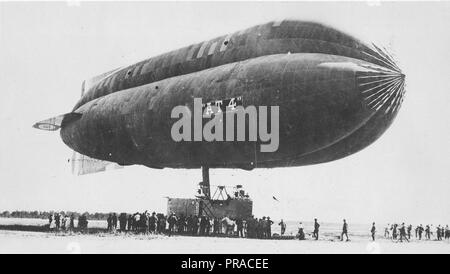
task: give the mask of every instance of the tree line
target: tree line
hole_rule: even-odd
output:
[[[64,211],[59,212],[53,211],[11,211],[13,212],[8,211],[4,211],[0,213],[0,217],[7,218],[33,218],[48,219],[49,216],[58,213],[63,216],[66,215],[70,216],[73,214],[75,218],[77,218],[81,215],[83,215],[83,214],[87,216],[89,220],[106,220],[108,217],[110,213],[92,213],[86,212],[82,213],[69,211],[64,212]]]

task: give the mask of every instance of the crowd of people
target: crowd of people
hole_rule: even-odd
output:
[[[400,225],[396,224],[389,225],[385,227],[384,238],[393,240],[401,242],[405,241],[409,242],[411,239],[411,234],[413,226],[411,225],[406,226],[404,222]],[[425,239],[431,240],[433,234],[432,229],[432,225],[426,225],[425,228],[421,224],[415,227],[415,238],[422,241],[422,235],[425,231]],[[448,225],[444,226],[438,225],[436,228],[436,233],[435,240],[440,241],[444,239],[450,239],[450,230]],[[349,242],[348,229],[348,224],[344,218],[340,236],[340,240],[343,241],[345,235],[345,240]],[[319,238],[319,231],[320,225],[315,218],[314,221],[312,236],[313,239],[318,240]],[[296,238],[303,240],[305,239],[305,235],[303,226],[300,221]],[[374,221],[370,230],[370,234],[373,241],[375,241],[376,237],[376,225]],[[286,225],[282,219],[279,224],[281,227],[281,235],[283,235],[286,229]]]
[[[439,241],[445,239],[450,239],[450,230],[448,225],[444,226],[438,225],[434,230],[432,225],[426,225],[425,227],[421,224],[414,228],[415,235],[415,239],[422,240],[422,238],[429,240],[433,237],[433,231],[435,231],[435,239]],[[401,242],[403,241],[407,241],[411,240],[413,227],[411,224],[406,226],[404,222],[401,225],[397,224],[389,224],[385,227],[384,232],[384,237],[388,239],[397,240]]]
[[[191,215],[187,216],[170,213],[168,216],[161,213],[158,213],[146,211],[142,213],[137,212],[133,214],[121,213],[122,214],[111,213],[107,218],[107,231],[113,233],[117,232],[130,233],[157,234],[165,234],[170,236],[174,234],[183,235],[216,236],[224,235],[260,239],[269,239],[273,237],[272,230],[273,221],[268,217],[257,218],[252,215],[251,217],[246,219],[225,217],[221,218],[212,218],[203,215],[201,216]],[[77,225],[75,227],[75,217],[73,214],[69,216],[65,214],[56,213],[49,216],[49,227],[51,231],[64,231],[62,232],[74,231],[87,232],[88,228],[88,221],[86,215],[79,215]],[[412,235],[413,225],[400,224],[389,224],[384,229],[384,238],[402,242],[411,240]],[[433,236],[433,225],[428,225],[424,226],[421,224],[414,228],[416,239],[420,240],[424,239],[431,240]],[[448,225],[444,226],[438,225],[435,229],[435,240],[450,239],[450,230]],[[341,241],[349,241],[347,221],[344,218],[341,232],[339,237]],[[320,224],[315,218],[312,228],[311,238],[315,240],[319,239]],[[302,240],[306,240],[306,234],[302,222],[299,222],[298,229],[295,238]],[[285,236],[287,225],[282,219],[278,224],[280,227],[280,237]],[[377,229],[375,223],[373,223],[370,231],[371,239],[375,242]]]
[[[199,235],[203,236],[214,235],[224,235],[253,238],[259,238],[263,239],[272,237],[271,227],[274,222],[269,217],[255,218],[253,215],[250,219],[232,218],[227,217],[219,218],[212,218],[204,215],[200,216],[192,215],[186,216],[182,215],[176,216],[173,212],[167,216],[161,213],[156,214],[155,212],[150,213],[146,211],[142,213],[137,212],[133,214],[122,213],[118,215],[115,213],[110,214],[107,219],[107,230],[111,232],[117,231],[124,232],[145,233],[174,235],[172,234],[189,235]]]
[[[48,218],[49,222],[49,229],[52,231],[63,231],[67,232],[71,231],[72,232],[76,230],[83,232],[87,231],[88,227],[88,221],[87,216],[83,214],[78,217],[77,228],[75,225],[75,217],[73,213],[69,216],[66,214],[54,213],[56,214],[50,214]]]

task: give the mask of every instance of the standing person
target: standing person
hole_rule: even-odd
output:
[[[375,241],[375,236],[376,230],[375,223],[374,221],[372,225],[371,232],[372,240]]]
[[[140,215],[137,211],[134,215],[133,220],[133,228],[135,232],[139,232],[140,228],[140,223],[141,213]]]
[[[385,239],[386,238],[390,238],[390,234],[389,229],[390,229],[390,225],[389,224],[385,227],[384,234]]]
[[[241,218],[237,218],[236,220],[237,232],[238,237],[244,237],[243,230],[243,220]]]
[[[267,238],[270,238],[268,239],[272,238],[271,227],[274,222],[269,218],[271,217],[267,217],[266,224],[266,230]]]
[[[56,231],[59,231],[60,227],[60,217],[59,213],[56,213],[55,216],[55,225]]]
[[[148,216],[149,218],[148,214],[147,209],[145,212],[141,214],[140,221],[141,233],[147,234],[148,232]]]
[[[166,224],[166,219],[164,215],[165,214],[160,213],[158,214],[157,215],[157,223],[158,221],[157,229],[157,233],[161,234],[165,232]]]
[[[114,232],[117,230],[117,225],[118,219],[116,213],[114,213],[112,217],[112,228]]]
[[[263,232],[263,219],[261,219],[259,218],[256,224],[256,236],[258,239],[262,239],[263,235],[262,236]]]
[[[396,240],[397,238],[397,229],[398,225],[396,224],[393,225],[392,234],[392,239]]]
[[[69,224],[70,220],[68,215],[65,215],[64,218],[65,227],[64,229],[65,231],[69,231]]]
[[[425,238],[429,240],[430,240],[430,236],[431,232],[430,227],[429,225],[426,225],[425,232]]]
[[[424,230],[424,229],[421,223],[420,226],[418,228],[418,232],[419,240],[423,239],[422,238],[422,234]]]
[[[51,213],[48,217],[49,223],[49,229],[51,229],[52,228],[53,216]]]
[[[347,225],[345,218],[343,221],[343,226],[341,236],[341,241],[343,241],[343,237],[345,234],[346,238],[346,241],[349,241],[348,234],[348,223]]]
[[[253,214],[250,218],[246,219],[246,225],[245,229],[246,231],[246,235],[244,235],[248,238],[253,238],[253,234],[252,236],[253,230]]]
[[[445,239],[449,239],[450,237],[450,232],[449,227],[450,226],[446,225],[445,230]]]
[[[132,231],[133,229],[133,215],[130,214],[128,217],[127,224],[127,229],[128,231]]]
[[[112,230],[112,214],[109,214],[108,218],[107,219],[107,229],[110,233]]]
[[[153,234],[157,233],[156,232],[157,221],[156,214],[155,212],[152,212],[152,214],[149,218],[149,232]]]
[[[73,213],[72,213],[70,217],[70,220],[69,229],[72,233],[74,231],[75,227],[74,221],[75,217]]]
[[[438,241],[442,240],[441,235],[441,228],[439,224],[436,229],[436,234],[437,234],[436,236]]]
[[[400,242],[403,242],[403,237],[406,241],[410,242],[409,241],[407,237],[405,224],[403,222],[400,228]]]
[[[177,230],[179,234],[180,234],[184,233],[186,224],[186,222],[185,218],[183,214],[182,213],[178,219],[177,224]]]
[[[317,218],[315,218],[314,221],[314,226],[313,237],[315,237],[315,240],[318,240],[319,236],[319,229],[320,225],[317,220]]]
[[[63,215],[61,221],[61,230],[64,231],[66,230],[66,219]]]
[[[407,233],[408,239],[411,239],[411,235],[412,225],[410,224],[407,228]]]
[[[283,236],[285,232],[286,228],[286,224],[284,222],[282,218],[280,222],[278,225],[280,225],[281,229],[281,236]]]
[[[126,213],[121,213],[119,216],[119,227],[121,232],[125,232],[126,231],[126,227],[127,217]]]
[[[267,236],[267,223],[266,218],[264,215],[261,221],[261,238],[266,238]]]
[[[88,224],[87,215],[85,214],[81,215],[80,215],[78,219],[78,224],[79,230],[83,233],[87,233],[88,231]]]
[[[88,215],[86,214],[83,215],[84,229],[87,234],[89,232],[88,227],[88,223],[89,223],[88,219]]]
[[[174,231],[175,233],[175,229],[174,227],[177,221],[177,219],[174,213],[172,212],[168,218],[169,227],[168,231],[170,237]]]

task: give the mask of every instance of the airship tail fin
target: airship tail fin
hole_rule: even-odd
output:
[[[55,131],[61,128],[62,126],[72,122],[81,118],[82,114],[74,112],[64,114],[41,121],[38,122],[33,125],[33,127],[38,129],[50,131]]]
[[[96,173],[111,170],[123,168],[123,167],[116,163],[112,162],[95,159],[82,154],[78,153],[74,151],[71,159],[72,169],[72,173],[75,175],[82,175]]]
[[[124,67],[120,67],[113,70],[107,72],[90,78],[83,81],[82,86],[81,97],[83,97],[86,91],[87,91],[100,82],[105,79],[109,77],[123,68]]]

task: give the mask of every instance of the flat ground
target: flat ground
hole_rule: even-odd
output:
[[[68,235],[40,232],[9,231],[4,229],[0,234],[0,253],[446,253],[450,253],[450,243],[443,241],[413,241],[409,243],[396,243],[389,240],[379,239],[374,243],[366,238],[355,237],[351,242],[334,241],[327,239],[317,241],[311,240],[300,241],[296,240],[266,240],[250,239],[203,237],[172,236],[174,237],[147,235],[103,234],[85,235]]]

